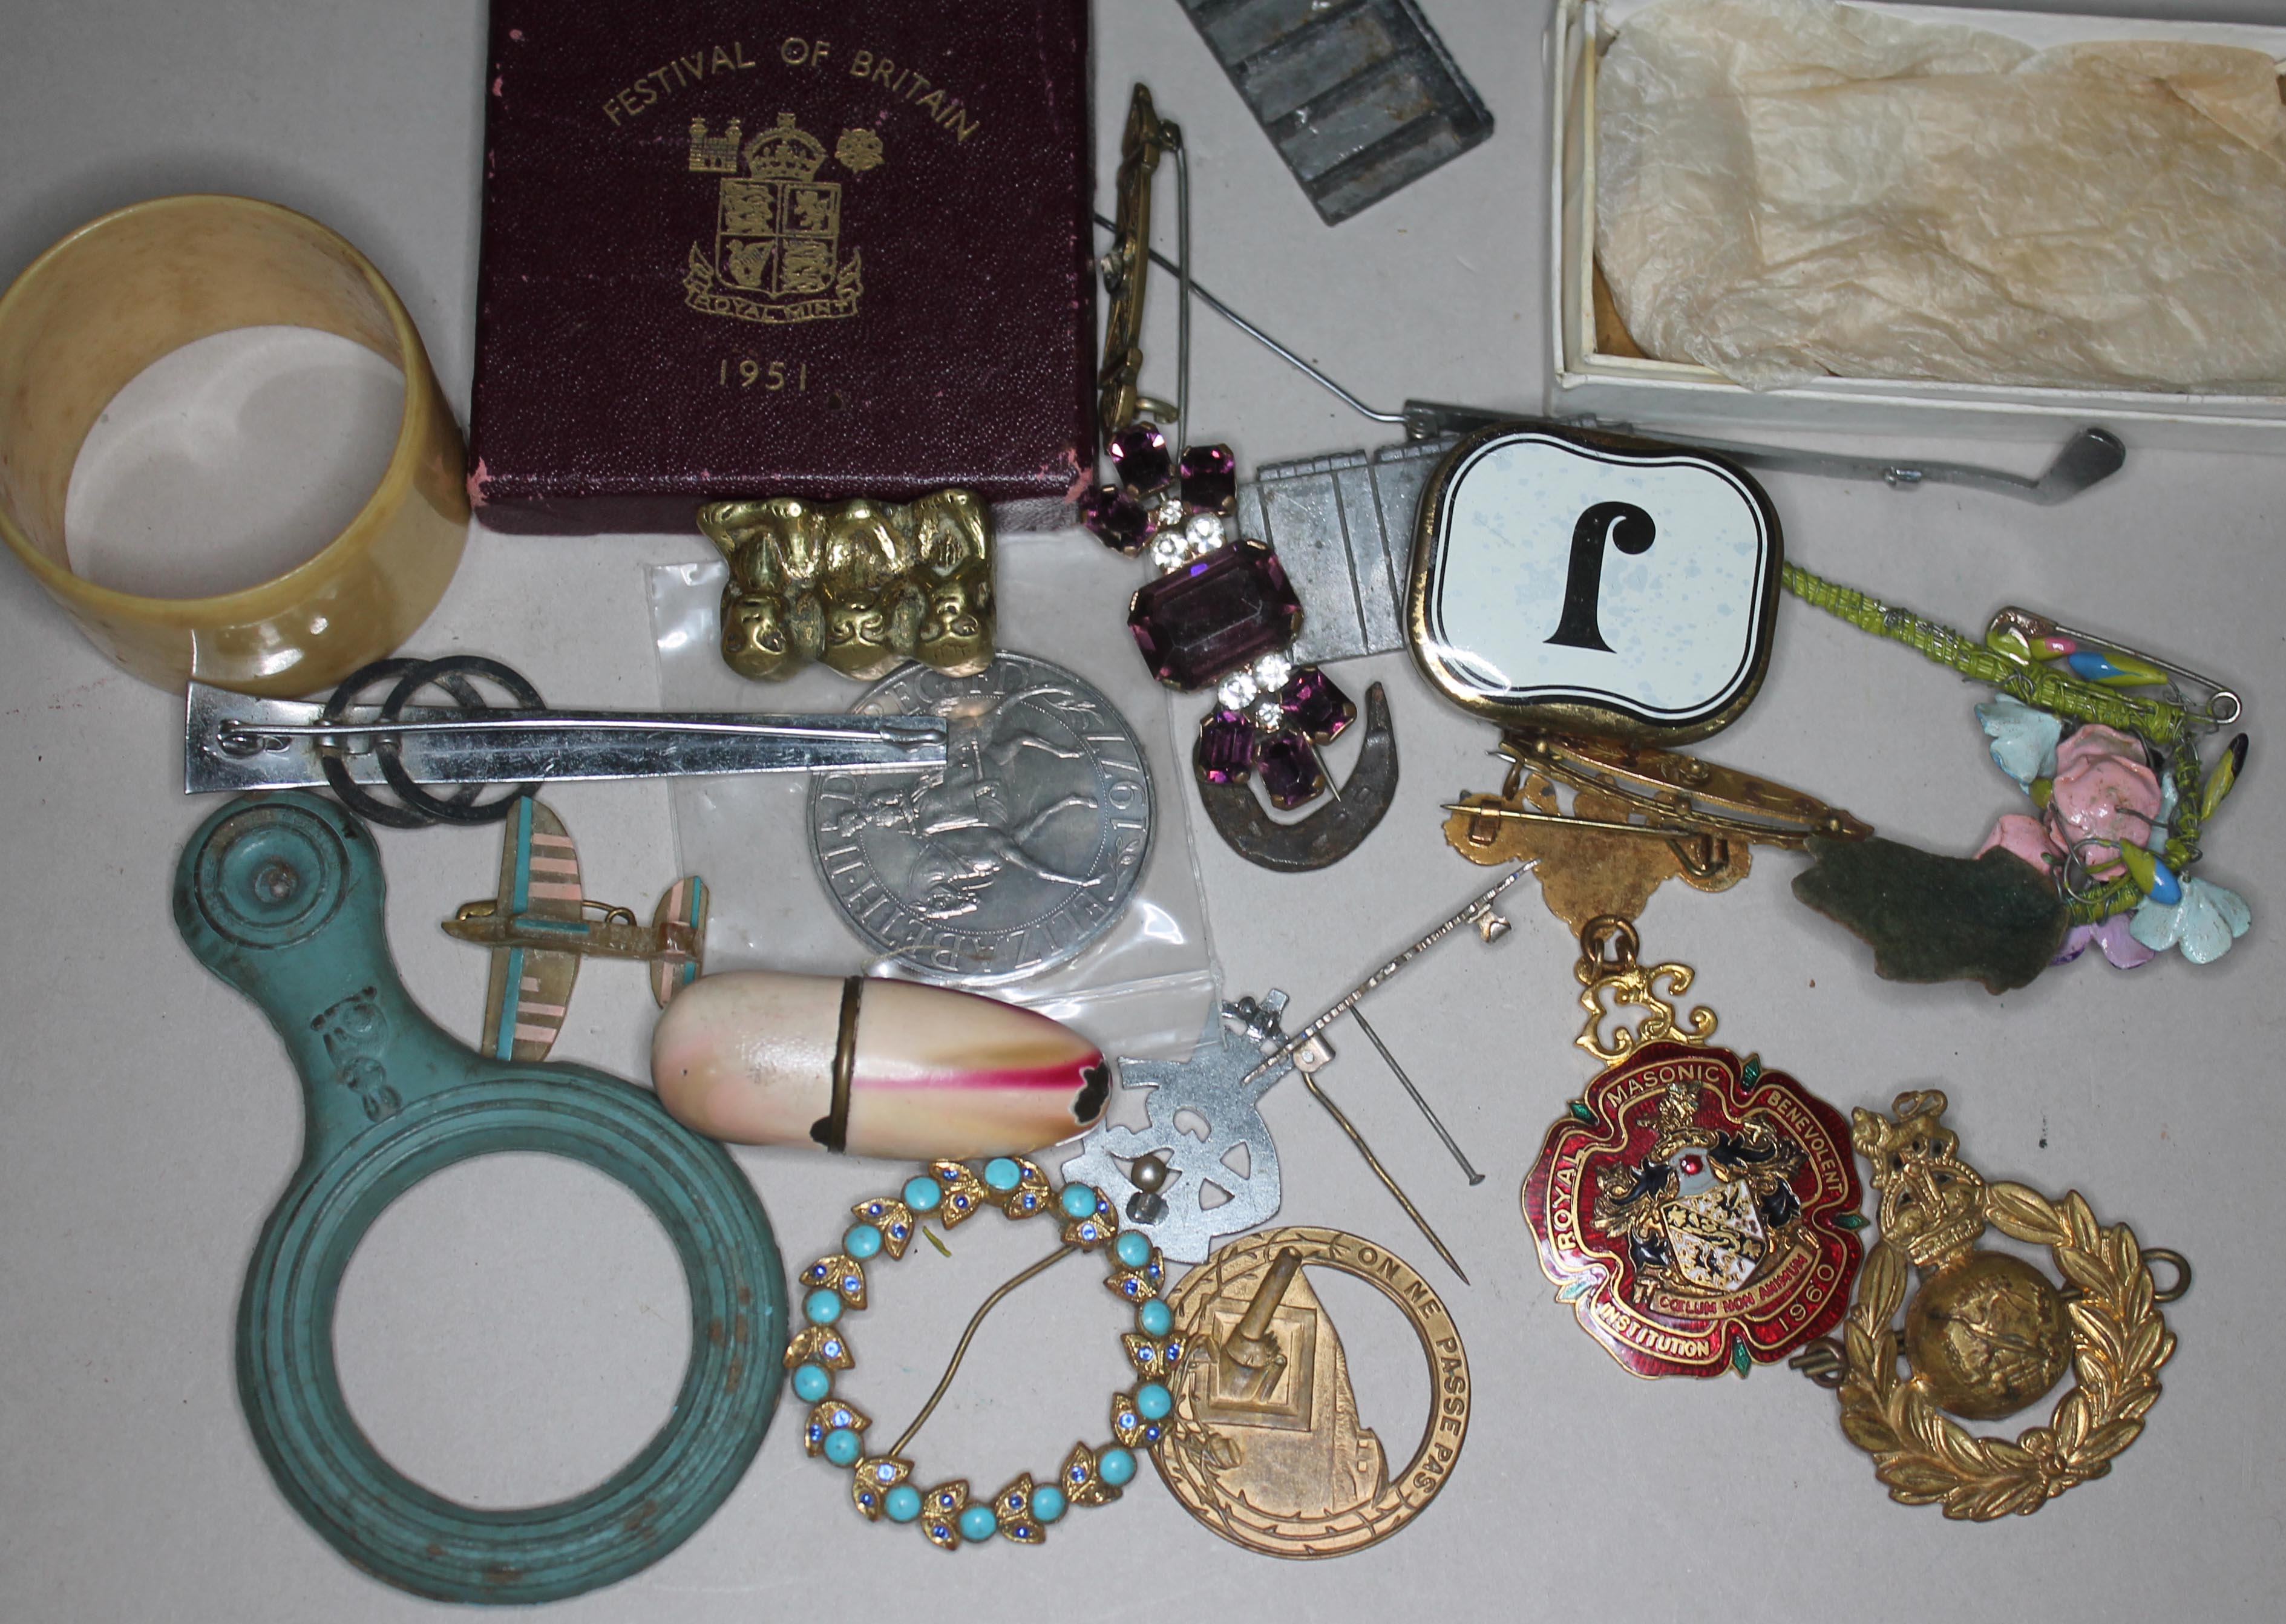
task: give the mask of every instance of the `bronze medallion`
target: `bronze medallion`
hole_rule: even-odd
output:
[[[1201,1522],[1234,1542],[1264,1554],[1298,1558],[1329,1557],[1363,1549],[1396,1533],[1427,1506],[1446,1482],[1464,1441],[1470,1400],[1467,1359],[1457,1330],[1438,1294],[1407,1264],[1372,1242],[1331,1229],[1286,1226],[1228,1242],[1179,1282],[1168,1297],[1187,1358],[1175,1379],[1171,1425],[1151,1452],[1170,1490]],[[1369,1282],[1396,1305],[1414,1327],[1431,1370],[1432,1412],[1414,1456],[1393,1474],[1380,1440],[1360,1413],[1338,1334],[1303,1271],[1328,1267]]]

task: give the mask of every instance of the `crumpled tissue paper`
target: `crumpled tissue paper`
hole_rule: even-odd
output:
[[[1825,0],[1666,0],[1625,21],[1603,59],[1598,80],[1597,252],[1618,311],[1637,344],[1657,359],[1697,361],[1755,390],[1798,384],[1825,375],[2247,394],[2286,394],[2286,117],[2278,63],[2259,51],[2202,43],[2117,41],[2035,49],[1985,29],[1904,20]]]

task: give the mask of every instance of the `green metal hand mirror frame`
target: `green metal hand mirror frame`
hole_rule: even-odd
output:
[[[260,1005],[280,1032],[303,1083],[308,1123],[303,1162],[260,1234],[240,1305],[237,1367],[241,1401],[256,1445],[280,1490],[299,1514],[357,1566],[408,1591],[456,1602],[530,1604],[573,1595],[617,1581],[661,1557],[694,1533],[737,1485],[759,1447],[776,1404],[786,1325],[784,1272],[769,1223],[750,1185],[723,1149],[674,1123],[647,1091],[575,1065],[495,1063],[450,1037],[421,1011],[400,985],[385,942],[382,873],[371,834],[352,815],[311,794],[239,799],[201,826],[180,858],[173,897],[177,925],[197,958]],[[357,1425],[341,1391],[332,1346],[336,1293],[347,1263],[369,1226],[390,1203],[431,1173],[471,1157],[500,1152],[547,1152],[593,1167],[630,1189],[663,1226],[684,1268],[691,1306],[691,1357],[670,1420],[637,1455],[601,1486],[553,1504],[503,1511],[465,1507],[422,1487],[389,1465]]]

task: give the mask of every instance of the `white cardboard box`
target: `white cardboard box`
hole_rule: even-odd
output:
[[[2101,422],[2134,445],[2268,451],[2286,448],[2286,398],[1833,378],[1809,387],[1753,391],[1696,364],[1640,359],[1598,349],[1595,309],[1596,70],[1617,28],[1654,0],[1558,0],[1548,38],[1551,126],[1551,371],[1546,406],[1551,417],[1624,423],[1672,432],[1731,433],[1746,424],[1790,430],[1832,430],[2053,440],[2073,425]],[[2253,47],[2286,60],[2286,28],[1953,8],[1852,0],[1882,12],[1984,28],[2040,46],[2096,37],[2189,39]]]

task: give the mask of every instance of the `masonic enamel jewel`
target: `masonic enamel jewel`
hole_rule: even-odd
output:
[[[1633,931],[1608,918],[1583,931],[1582,1004],[1596,1013],[1580,1042],[1609,1063],[1550,1129],[1521,1197],[1545,1272],[1588,1331],[1631,1374],[1709,1376],[1775,1361],[1839,1323],[1860,1263],[1861,1190],[1841,1115],[1788,1076],[1705,1042],[1715,1021],[1702,1007],[1682,1027],[1656,989],[1687,989],[1687,966],[1636,965]],[[1617,1031],[1609,1048],[1596,1039],[1603,992],[1651,1010],[1636,1032]]]

